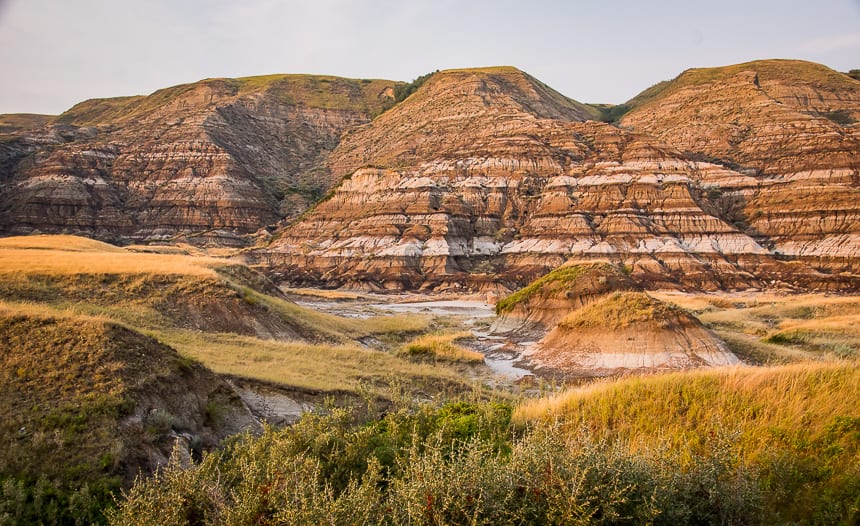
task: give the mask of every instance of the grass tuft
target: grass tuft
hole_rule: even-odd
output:
[[[417,337],[406,344],[398,351],[398,355],[413,358],[427,359],[428,358],[454,362],[483,363],[485,357],[482,353],[470,350],[454,342],[458,340],[468,339],[474,337],[471,333],[463,331],[454,333],[428,334]]]
[[[615,293],[603,300],[570,313],[559,322],[560,327],[566,329],[600,328],[615,329],[622,329],[637,323],[653,321],[665,323],[678,316],[681,312],[679,308],[659,301],[642,292],[627,292],[623,293]]]

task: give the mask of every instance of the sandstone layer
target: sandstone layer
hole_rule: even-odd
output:
[[[597,111],[566,98],[514,67],[443,71],[434,75],[413,95],[378,118],[346,136],[327,161],[333,175],[344,179],[325,201],[276,236],[276,240],[256,257],[279,279],[328,286],[372,286],[387,289],[482,289],[499,282],[513,289],[572,258],[607,260],[628,265],[635,279],[652,287],[681,286],[701,289],[738,288],[776,284],[804,287],[846,288],[857,285],[854,276],[834,276],[803,266],[786,264],[771,239],[750,229],[727,202],[757,186],[758,178],[731,165],[693,156],[637,130],[631,131],[595,121]]]
[[[237,79],[215,79],[164,89],[147,96],[85,101],[53,120],[46,127],[7,134],[0,141],[0,233],[63,232],[82,234],[113,242],[171,240],[184,236],[191,240],[224,244],[247,244],[255,231],[301,213],[336,182],[323,163],[344,132],[364,123],[392,102],[394,82],[299,75],[275,75]]]

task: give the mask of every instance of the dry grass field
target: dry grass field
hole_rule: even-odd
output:
[[[658,298],[689,310],[726,342],[739,357],[751,364],[777,364],[808,360],[850,359],[860,356],[860,297],[822,294],[793,295],[770,293],[685,294],[673,292],[653,293]]]
[[[57,275],[82,274],[165,274],[207,276],[215,276],[214,267],[229,263],[223,259],[175,254],[139,253],[104,243],[80,237],[63,235],[55,236],[40,236],[0,238],[0,274],[34,274]]]
[[[341,317],[305,308],[260,290],[238,278],[231,259],[173,253],[138,252],[75,236],[33,236],[0,239],[0,313],[85,322],[89,321],[118,323],[157,339],[217,372],[318,391],[353,392],[369,387],[380,392],[395,378],[427,391],[438,392],[450,388],[459,392],[471,388],[443,363],[417,363],[391,353],[371,349],[358,342],[367,337],[386,347],[399,346],[407,339],[430,329],[432,317],[415,314],[402,314],[361,319]],[[304,337],[279,338],[231,332],[231,322],[247,329],[262,325],[285,327]]]

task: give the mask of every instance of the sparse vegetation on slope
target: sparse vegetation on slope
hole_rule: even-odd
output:
[[[579,263],[581,264],[565,265],[555,269],[499,301],[496,305],[496,313],[499,315],[511,312],[518,306],[528,301],[533,297],[539,295],[543,297],[551,296],[572,288],[579,278],[590,272],[600,273],[610,276],[616,276],[626,278],[617,267],[606,263]]]
[[[832,70],[822,65],[806,61],[774,59],[770,60],[761,60],[720,67],[706,68],[692,68],[684,71],[674,79],[660,82],[650,87],[623,105],[635,109],[672,92],[688,86],[694,86],[730,77],[744,71],[755,71],[762,81],[773,79],[792,79],[793,82],[809,84],[815,86],[840,86],[850,81],[846,75]]]
[[[419,88],[433,75],[439,71],[437,70],[420,76],[408,83],[397,85],[394,90],[394,102],[398,103],[404,100]]]
[[[196,90],[210,90],[221,98],[235,97],[264,91],[274,94],[282,103],[327,109],[341,109],[364,108],[369,114],[380,111],[392,98],[384,93],[395,86],[395,82],[383,80],[362,80],[320,75],[288,74],[275,74],[238,78],[215,78],[164,88],[145,96],[119,97],[87,100],[74,106],[55,119],[57,123],[81,126],[95,126],[121,123],[145,116]]]
[[[582,265],[575,265],[558,268],[539,278],[523,288],[516,291],[510,295],[497,302],[495,309],[498,315],[510,312],[518,305],[524,302],[547,286],[553,291],[567,287],[579,277],[587,268]]]
[[[34,129],[39,128],[48,124],[56,117],[52,115],[22,113],[16,113],[14,114],[0,114],[0,134],[5,133],[13,133],[21,130]]]
[[[193,434],[197,449],[214,446],[217,440],[242,428],[239,414],[244,411],[245,425],[254,422],[243,406],[230,399],[228,388],[200,365],[152,339],[108,321],[91,318],[46,316],[24,309],[24,313],[0,306],[0,438],[5,446],[0,449],[0,524],[86,524],[102,522],[102,511],[113,503],[112,493],[131,482],[140,470],[151,473],[158,459],[170,453],[173,431]],[[217,404],[229,423],[208,420],[205,409]]]

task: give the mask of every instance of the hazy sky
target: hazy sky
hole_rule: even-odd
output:
[[[163,87],[210,77],[231,77],[276,73],[321,73],[351,77],[408,80],[429,71],[456,67],[512,65],[526,71],[568,96],[584,102],[622,103],[653,83],[675,76],[686,68],[723,65],[763,58],[798,58],[819,62],[841,71],[860,67],[860,0],[677,0],[529,1],[439,0],[0,0],[0,113],[19,112],[58,113],[87,98],[145,94]]]

